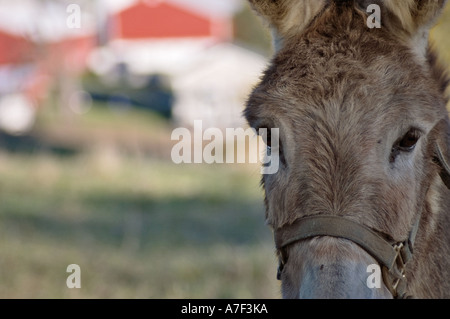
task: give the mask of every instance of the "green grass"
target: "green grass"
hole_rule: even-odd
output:
[[[121,125],[125,135],[130,131],[111,113],[101,109],[72,120],[74,131],[67,130],[64,123],[41,121],[36,133],[39,138],[55,138],[59,143],[76,141],[79,152],[69,156],[43,151],[9,153],[5,151],[0,152],[0,298],[279,298],[279,287],[275,279],[276,263],[270,229],[264,224],[263,194],[259,186],[259,167],[234,165],[176,165],[171,162],[122,150],[108,132]],[[141,125],[150,140],[156,136],[152,131],[168,132],[171,128],[157,119],[142,118],[139,114],[128,114],[125,122],[135,129]],[[67,266],[74,263],[81,267],[81,289],[70,289],[66,287]],[[81,128],[88,132],[96,147],[72,134]],[[67,134],[55,134],[59,131]]]

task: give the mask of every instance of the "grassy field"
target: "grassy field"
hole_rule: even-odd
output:
[[[110,109],[104,105],[95,105],[87,114],[67,116],[50,107],[41,113],[35,130],[31,136],[16,138],[0,136],[0,298],[279,298],[279,284],[275,279],[277,262],[275,258],[271,232],[264,222],[263,194],[259,186],[259,167],[238,165],[174,165],[170,160],[170,134],[173,128],[166,121],[147,112]],[[450,44],[448,34],[450,26],[450,4],[437,29],[433,29],[432,38],[444,61],[450,63]],[[81,266],[81,289],[70,289],[66,286],[67,268],[71,263]]]
[[[275,278],[276,268],[271,232],[264,224],[263,196],[259,184],[259,166],[205,165],[175,165],[165,159],[157,145],[171,145],[163,142],[166,130],[170,132],[170,126],[147,113],[131,112],[119,115],[104,108],[97,108],[81,117],[76,117],[66,122],[50,121],[53,115],[44,114],[34,135],[34,147],[0,151],[0,298],[274,298],[279,296],[278,284]],[[81,289],[69,289],[66,285],[67,274],[66,269],[69,264],[78,264],[81,268]],[[63,146],[74,152],[55,152]],[[138,139],[141,144],[130,147]],[[151,155],[153,145],[156,156]],[[128,145],[123,141],[130,138]]]

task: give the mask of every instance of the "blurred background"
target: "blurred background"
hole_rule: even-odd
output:
[[[177,127],[191,127],[194,120],[202,120],[205,127],[245,127],[241,114],[245,100],[270,58],[272,52],[269,33],[243,0],[15,0],[0,0],[0,298],[279,298],[272,234],[264,222],[263,193],[259,185],[260,173],[259,164],[210,165],[204,164],[173,164],[169,153],[176,142],[171,140],[172,130]],[[443,60],[450,66],[450,7],[433,31],[432,38]],[[66,267],[77,263],[81,269],[81,289],[68,289]]]

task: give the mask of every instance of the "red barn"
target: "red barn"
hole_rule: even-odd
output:
[[[31,60],[33,56],[33,44],[29,41],[23,37],[16,35],[0,30],[0,65],[5,64],[14,64],[26,62]]]
[[[114,38],[133,40],[134,39],[156,39],[179,38],[215,38],[219,40],[230,40],[232,36],[232,23],[228,18],[203,14],[199,12],[173,4],[159,0],[148,0],[141,1],[118,13],[113,19],[115,27],[115,31]]]

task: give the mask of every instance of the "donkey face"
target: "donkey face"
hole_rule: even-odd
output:
[[[439,209],[438,189],[444,185],[439,176],[443,160],[448,162],[448,119],[440,76],[427,53],[427,35],[431,23],[444,5],[444,1],[402,1],[398,8],[395,1],[345,1],[249,0],[254,9],[270,23],[281,45],[259,84],[249,98],[245,114],[250,125],[255,128],[280,128],[280,170],[275,174],[263,176],[267,222],[275,230],[306,216],[327,215],[343,216],[368,227],[395,241],[401,241],[407,238],[415,219],[423,212],[427,212],[426,222],[421,224],[420,236],[433,226],[433,221]],[[368,266],[377,263],[375,259],[355,243],[344,239],[324,236],[298,242],[286,248],[289,259],[281,275],[283,296],[288,298],[393,297],[384,285],[379,289],[367,288]],[[380,29],[368,29],[366,8],[367,2],[379,4],[381,11],[382,24]],[[440,154],[436,154],[436,145],[440,145]]]

